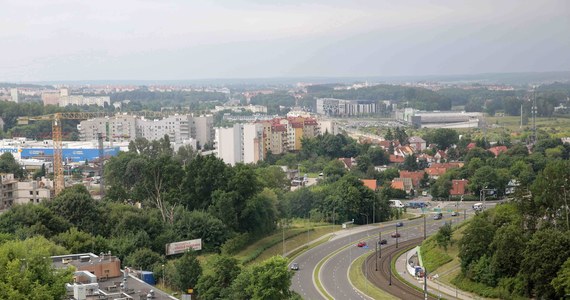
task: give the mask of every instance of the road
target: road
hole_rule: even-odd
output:
[[[340,232],[343,236],[322,244],[303,253],[295,259],[300,268],[294,275],[291,288],[298,293],[305,299],[326,299],[316,287],[316,283],[313,277],[313,272],[319,262],[329,256],[328,260],[323,264],[319,277],[322,284],[326,291],[335,299],[365,299],[365,297],[353,289],[348,280],[347,274],[350,266],[355,259],[369,249],[359,248],[355,246],[358,241],[364,240],[373,246],[378,237],[378,232],[382,231],[383,238],[387,239],[390,246],[395,243],[395,239],[388,237],[395,230],[394,221],[374,226],[368,226],[366,230],[354,233],[358,229],[351,229]],[[402,236],[397,241],[402,242],[423,236],[423,218],[405,222],[404,227],[397,229]],[[445,221],[449,221],[452,217],[443,208],[444,216],[443,220],[432,220],[430,216],[426,219],[428,235],[434,233]],[[458,211],[470,208],[471,203],[463,203]],[[453,218],[453,222],[463,220],[464,216],[462,214]]]

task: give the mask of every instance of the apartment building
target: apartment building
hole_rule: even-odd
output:
[[[167,135],[173,143],[180,145],[195,140],[202,146],[213,142],[215,133],[213,126],[213,115],[195,117],[191,115],[177,115],[159,119],[150,119],[129,115],[116,115],[112,117],[97,118],[81,121],[78,127],[80,134],[80,140],[85,141],[97,140],[97,133],[103,133],[107,140],[114,142],[127,142],[135,140],[138,136],[151,141],[160,139]]]
[[[215,146],[217,156],[229,164],[234,165],[237,163],[256,163],[264,158],[263,135],[263,128],[262,124],[253,123],[249,124],[236,124],[232,127],[228,128],[216,128],[215,133]]]
[[[355,116],[377,114],[377,106],[376,101],[370,100],[348,100],[329,98],[316,98],[316,110],[317,114],[323,115],[336,116]]]
[[[32,203],[37,204],[43,201],[52,199],[52,193],[53,181],[43,178],[41,180],[19,181],[15,179],[13,174],[3,173],[0,176],[0,209],[6,209],[14,205]]]

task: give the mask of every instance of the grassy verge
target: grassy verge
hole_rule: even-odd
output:
[[[349,280],[356,288],[370,297],[374,299],[382,300],[389,299],[397,299],[390,294],[378,288],[371,283],[367,282],[368,281],[365,275],[362,270],[362,266],[366,258],[371,255],[374,255],[374,252],[369,254],[365,254],[356,259],[350,267],[349,272]]]
[[[512,299],[528,299],[518,296],[513,296],[510,292],[503,288],[499,287],[491,287],[484,284],[472,281],[466,278],[459,274],[452,281],[456,286],[462,290],[478,294],[478,295],[489,298]]]
[[[245,264],[253,263],[257,263],[276,255],[283,255],[283,233],[280,232],[259,240],[240,252],[235,257],[237,258]],[[296,228],[285,230],[285,251],[295,249],[312,240],[318,239],[324,235],[332,232],[336,229],[331,226],[322,226],[309,229],[309,233],[307,234],[307,228]]]

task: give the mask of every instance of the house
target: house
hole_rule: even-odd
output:
[[[434,156],[434,160],[439,163],[443,162],[443,161],[447,160],[448,155],[447,154],[447,153],[441,150],[438,150]]]
[[[394,178],[392,181],[392,188],[404,190],[405,192],[409,194],[413,189],[413,184],[411,179],[409,178]]]
[[[390,151],[389,150],[392,144],[392,142],[388,140],[384,140],[382,141],[378,141],[376,144],[380,147],[386,151]]]
[[[351,157],[352,158],[339,158],[337,159],[343,163],[345,168],[347,169],[351,169],[351,168],[356,166],[357,164],[356,159]]]
[[[394,154],[398,156],[402,156],[403,157],[413,155],[415,152],[413,148],[411,146],[407,145],[405,146],[399,146],[394,149]]]
[[[520,186],[520,182],[515,179],[511,179],[508,183],[506,188],[505,190],[505,194],[508,195],[512,194],[515,192],[517,187]]]
[[[505,146],[496,146],[489,149],[487,150],[490,152],[496,157],[498,157],[498,155],[507,151],[508,151],[508,148]]]
[[[392,163],[396,164],[399,163],[404,163],[405,159],[403,156],[398,156],[391,154],[389,157],[389,162]]]
[[[429,167],[424,170],[428,175],[431,179],[437,179],[441,176],[445,174],[447,171],[447,169],[442,167]]]
[[[469,181],[465,179],[460,179],[462,180],[452,180],[452,187],[450,191],[450,195],[452,196],[456,196],[463,195],[467,194],[467,188]]]
[[[426,141],[424,140],[420,137],[416,136],[413,136],[408,139],[408,140],[410,147],[412,147],[416,152],[420,152],[426,149]]]
[[[361,179],[363,185],[369,188],[374,191],[376,191],[378,187],[377,184],[377,180],[375,179]]]
[[[413,187],[417,189],[418,188],[419,188],[420,183],[424,176],[425,172],[423,171],[417,171],[413,172],[409,171],[400,171],[400,178],[407,178],[411,179]]]

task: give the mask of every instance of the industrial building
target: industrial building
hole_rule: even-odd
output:
[[[476,128],[480,127],[483,121],[483,114],[478,112],[439,111],[421,111],[410,108],[406,108],[401,110],[397,110],[395,116],[397,120],[410,124],[418,128]]]
[[[16,180],[13,174],[7,173],[0,173],[0,210],[5,210],[16,204],[26,204],[30,203],[37,204],[52,199],[53,195],[52,191],[53,185],[53,181],[45,178],[35,180],[21,181]]]

